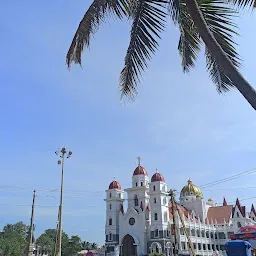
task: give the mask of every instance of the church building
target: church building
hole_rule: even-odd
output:
[[[179,255],[190,255],[189,246],[178,212],[174,211],[168,195],[168,186],[163,176],[157,170],[150,179],[146,170],[139,162],[138,165],[134,171],[132,177],[132,186],[123,190],[120,184],[115,180],[110,183],[109,187],[106,191],[106,206],[105,245],[106,255],[115,255],[118,247],[120,256],[138,256],[147,255],[153,252],[157,252],[162,253],[166,256],[173,255],[174,248],[173,223],[173,219],[176,224],[176,233]],[[178,207],[184,221],[186,230],[190,236],[196,255],[209,256],[218,254],[225,255],[224,244],[229,240],[231,235],[239,231],[242,226],[256,225],[256,213],[253,205],[250,213],[247,213],[245,207],[241,205],[238,198],[234,206],[228,205],[225,198],[221,206],[215,205],[212,199],[204,200],[201,189],[188,180],[187,184],[181,189],[179,200]],[[124,207],[124,201],[127,201],[127,207]],[[128,194],[124,200],[124,193]]]

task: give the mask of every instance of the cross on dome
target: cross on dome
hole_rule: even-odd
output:
[[[142,165],[141,164],[141,157],[139,155],[137,158],[138,162],[138,166]]]
[[[158,168],[156,168],[156,173],[158,173]]]

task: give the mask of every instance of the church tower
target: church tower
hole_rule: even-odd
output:
[[[115,246],[119,244],[119,213],[123,206],[124,197],[123,196],[124,192],[123,192],[119,183],[114,179],[115,180],[110,183],[108,191],[107,189],[106,192],[106,199],[104,200],[106,203],[106,216],[105,233],[106,237],[105,242],[106,253],[113,251]]]
[[[169,214],[168,203],[168,189],[163,176],[157,171],[156,172],[153,176],[152,175],[151,182],[149,185],[150,202],[151,214],[151,233],[150,238],[153,239],[165,239],[169,236],[168,231]]]

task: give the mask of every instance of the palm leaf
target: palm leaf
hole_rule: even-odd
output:
[[[127,10],[126,0],[94,0],[90,7],[89,7],[80,23],[76,32],[73,39],[66,57],[66,62],[69,68],[72,62],[74,62],[81,65],[81,57],[84,47],[89,47],[92,35],[94,35],[97,31],[102,22],[104,22],[105,16],[108,13],[112,13],[116,14],[120,19],[126,14]]]
[[[210,51],[206,48],[206,53],[205,51],[206,59],[206,65],[212,80],[215,85],[218,92],[220,93],[228,91],[235,86],[233,84],[232,82],[223,72],[221,68],[215,59],[212,55]]]
[[[234,24],[230,19],[235,16],[236,12],[231,8],[227,8],[223,6],[223,2],[216,0],[199,0],[199,6],[202,12],[208,26],[213,35],[224,51],[236,67],[240,67],[240,59],[238,54],[235,48],[234,35],[238,35],[235,31],[236,26]],[[229,78],[224,75],[219,66],[208,50],[206,50],[207,68],[219,92],[223,92],[228,90],[234,86],[229,79]],[[219,75],[217,76],[217,72]]]
[[[175,25],[176,23],[177,25],[179,18],[180,12],[180,8],[182,4],[183,4],[185,3],[181,0],[169,0],[168,3],[168,11]]]
[[[180,33],[180,37],[178,47],[179,52],[182,59],[182,63],[183,71],[187,73],[190,69],[194,67],[196,59],[197,59],[197,53],[199,52],[200,48],[201,41],[200,40],[199,34],[196,27],[193,25],[193,21],[188,13],[184,2],[180,1],[179,13],[178,24],[179,22]]]
[[[151,54],[154,53],[158,46],[156,39],[160,37],[160,33],[164,29],[165,23],[166,14],[164,11],[164,4],[167,2],[163,0],[140,0],[138,4],[134,8],[132,17],[134,17],[131,30],[130,39],[130,43],[126,54],[125,61],[125,66],[121,72],[120,79],[119,83],[121,92],[121,96],[127,96],[133,98],[137,93],[137,88],[140,78],[141,72],[148,66],[148,62],[151,58]]]
[[[226,0],[227,2],[228,3],[236,6],[240,9],[243,9],[247,7],[251,8],[255,8],[256,6],[256,1],[254,0]]]

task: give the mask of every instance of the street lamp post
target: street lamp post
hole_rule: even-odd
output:
[[[59,221],[58,230],[58,238],[57,251],[57,255],[55,256],[61,256],[62,237],[62,215],[63,197],[63,191],[64,173],[64,161],[65,157],[68,158],[70,158],[72,154],[72,152],[71,151],[67,151],[65,147],[64,147],[54,153],[58,156],[60,156],[61,160],[58,160],[58,164],[60,164],[62,165],[61,178],[61,186],[60,201],[59,212],[59,216],[58,223]]]

